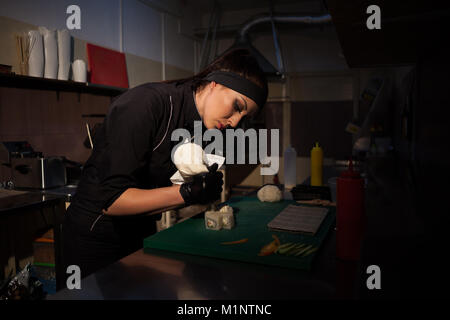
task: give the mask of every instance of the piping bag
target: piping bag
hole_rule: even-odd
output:
[[[220,170],[225,161],[225,157],[212,154],[205,154],[202,148],[196,144],[190,143],[186,140],[186,143],[179,145],[174,153],[173,159],[174,163],[178,170],[170,179],[173,184],[182,184],[185,182],[189,182],[192,176],[202,173],[208,172],[208,167],[209,167],[216,163],[218,164],[218,170]]]

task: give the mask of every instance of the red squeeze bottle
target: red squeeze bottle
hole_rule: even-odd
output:
[[[350,158],[349,169],[343,172],[337,180],[337,209],[336,252],[337,258],[345,260],[359,260],[364,228],[364,180],[359,173],[353,170],[353,164]]]

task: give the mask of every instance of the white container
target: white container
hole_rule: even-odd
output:
[[[43,37],[44,49],[44,59],[45,63],[44,70],[44,77],[51,79],[56,79],[58,72],[58,51],[56,35],[56,31],[52,30],[48,30],[47,28],[43,27],[38,28]]]
[[[296,162],[297,154],[294,148],[290,146],[289,146],[285,149],[284,154],[284,185],[285,189],[289,190],[295,187],[296,185]]]
[[[157,230],[158,232],[171,227],[174,225],[175,225],[177,218],[177,212],[174,210],[170,210],[162,213],[161,218],[161,220],[158,220],[157,223]]]
[[[29,30],[28,35],[30,44],[30,48],[28,64],[28,75],[35,77],[43,77],[44,71],[44,54],[43,41],[42,36],[39,31],[35,30]]]
[[[76,60],[75,60],[72,65],[73,76],[73,80],[77,82],[86,82],[86,77],[87,77],[86,73],[87,73],[86,69],[86,65],[84,61],[80,59]]]
[[[71,43],[71,38],[68,29],[57,30],[58,52],[58,80],[68,80],[69,78],[70,65]]]
[[[328,185],[330,189],[331,197],[332,202],[336,202],[337,198],[337,178],[339,177],[333,177],[329,179],[328,180]]]

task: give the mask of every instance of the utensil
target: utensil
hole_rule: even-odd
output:
[[[86,123],[87,132],[89,141],[90,143],[91,149],[93,149],[93,144],[91,136],[90,127],[88,123]]]

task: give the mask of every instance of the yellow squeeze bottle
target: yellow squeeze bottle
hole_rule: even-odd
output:
[[[321,147],[320,147],[318,142],[316,142],[315,146],[312,148],[311,153],[311,186],[322,186],[322,180],[323,160],[323,152]]]

